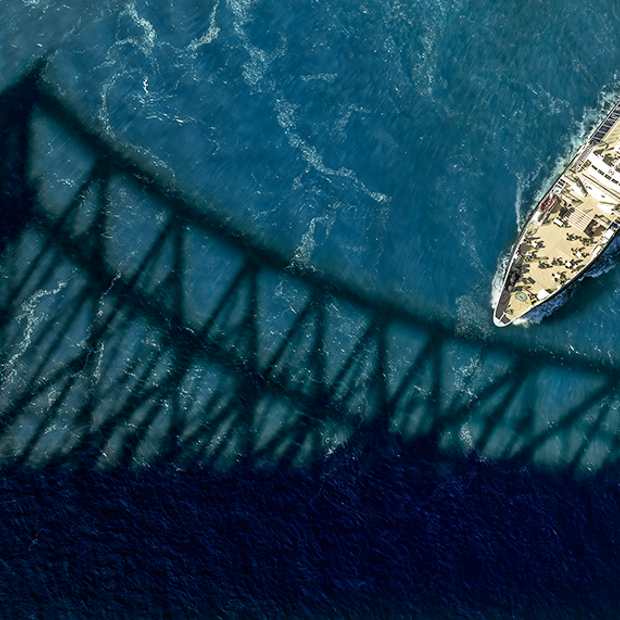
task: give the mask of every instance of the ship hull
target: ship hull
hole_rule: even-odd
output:
[[[583,145],[529,216],[513,247],[503,279],[500,294],[493,311],[493,319],[496,326],[504,327],[519,319],[525,319],[536,309],[540,309],[576,283],[599,262],[601,257],[616,237],[620,228],[620,101],[611,111]]]

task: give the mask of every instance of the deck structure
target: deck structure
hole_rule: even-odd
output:
[[[583,276],[592,266],[610,244],[620,227],[620,101],[583,146],[538,205],[524,226],[514,247],[504,279],[500,296],[494,312],[494,323],[500,327],[508,325],[554,297]]]

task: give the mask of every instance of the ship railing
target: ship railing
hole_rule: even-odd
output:
[[[589,156],[597,144],[592,140],[588,145],[578,157],[575,163],[575,169],[578,173],[582,169]]]
[[[599,127],[591,140],[599,142],[603,139],[602,138],[608,133],[611,128],[620,117],[620,105],[619,103],[603,122]]]

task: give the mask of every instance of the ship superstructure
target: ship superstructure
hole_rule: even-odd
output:
[[[579,151],[537,206],[524,226],[512,251],[497,304],[494,310],[494,323],[500,327],[508,325],[554,297],[579,278],[592,266],[609,245],[620,227],[620,101],[609,114]]]

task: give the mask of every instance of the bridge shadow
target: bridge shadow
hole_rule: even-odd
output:
[[[44,61],[1,95],[2,208],[7,209],[1,257],[1,324],[0,461],[35,465],[90,462],[102,467],[147,465],[163,455],[183,468],[193,465],[228,467],[242,460],[260,466],[299,466],[320,460],[350,442],[435,437],[438,448],[480,453],[493,459],[523,459],[576,471],[593,470],[615,462],[620,434],[620,401],[617,394],[618,370],[613,363],[546,351],[533,351],[457,332],[450,322],[422,315],[399,301],[374,296],[337,276],[297,262],[292,253],[239,226],[219,208],[187,194],[84,123],[43,79]]]
[[[8,89],[0,95],[0,189],[2,200],[0,206],[0,215],[2,222],[2,229],[0,239],[0,247],[4,247],[9,241],[13,240],[34,217],[36,198],[35,191],[28,177],[30,149],[30,128],[28,123],[15,122],[18,118],[31,118],[36,101],[37,84],[40,77],[41,67],[37,67],[15,86]]]

